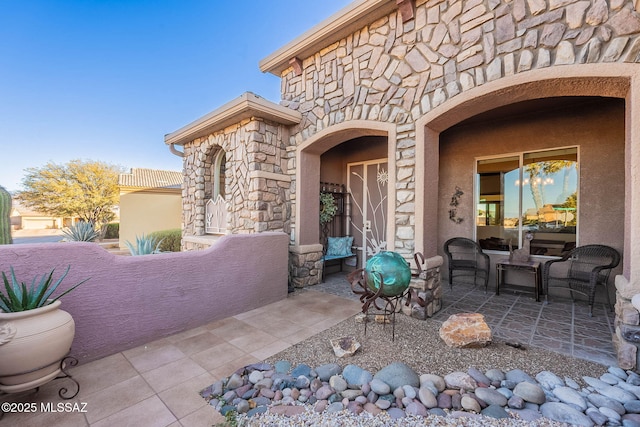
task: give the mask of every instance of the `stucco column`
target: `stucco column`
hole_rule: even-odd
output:
[[[640,149],[640,75],[636,74],[631,77],[630,89],[626,101],[626,141],[625,154],[627,175],[625,185],[626,200],[625,205],[625,231],[626,235],[623,262],[623,274],[628,278],[630,283],[640,283],[640,195]]]
[[[319,181],[320,171],[320,155],[316,153],[300,150],[298,153],[298,159],[296,173],[297,190],[296,203],[296,226],[295,245],[306,245],[317,244],[319,239],[319,215],[320,203],[319,199],[320,185]]]

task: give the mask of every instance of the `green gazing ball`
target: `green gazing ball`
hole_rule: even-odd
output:
[[[376,292],[382,287],[382,294],[389,297],[401,295],[409,286],[411,278],[411,273],[410,266],[402,256],[395,252],[389,251],[382,251],[375,255],[367,261],[365,269],[367,273],[367,285],[371,291]],[[382,276],[382,283],[380,283],[380,273]]]

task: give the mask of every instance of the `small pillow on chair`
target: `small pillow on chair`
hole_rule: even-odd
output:
[[[351,247],[353,243],[353,237],[349,236],[344,237],[328,237],[328,246],[326,254],[328,256],[345,256],[352,255]]]

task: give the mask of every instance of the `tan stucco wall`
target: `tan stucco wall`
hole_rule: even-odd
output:
[[[339,145],[324,153],[321,157],[320,182],[333,182],[347,185],[347,164],[357,162],[387,158],[387,144],[386,137],[363,137],[353,139]]]
[[[127,249],[125,244],[127,240],[135,244],[136,236],[156,231],[181,228],[182,205],[181,192],[178,188],[178,191],[157,193],[146,191],[120,193],[120,214],[119,245],[121,249]]]

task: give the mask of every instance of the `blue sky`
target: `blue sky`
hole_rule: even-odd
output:
[[[99,160],[129,168],[134,167],[181,170],[181,159],[171,154],[163,141],[163,137],[249,90],[274,102],[279,102],[280,79],[259,71],[258,62],[299,35],[351,3],[347,0],[248,0],[240,2],[215,0],[0,0],[0,184],[10,190],[20,190],[25,168],[43,166],[50,161],[61,164],[73,159]]]

